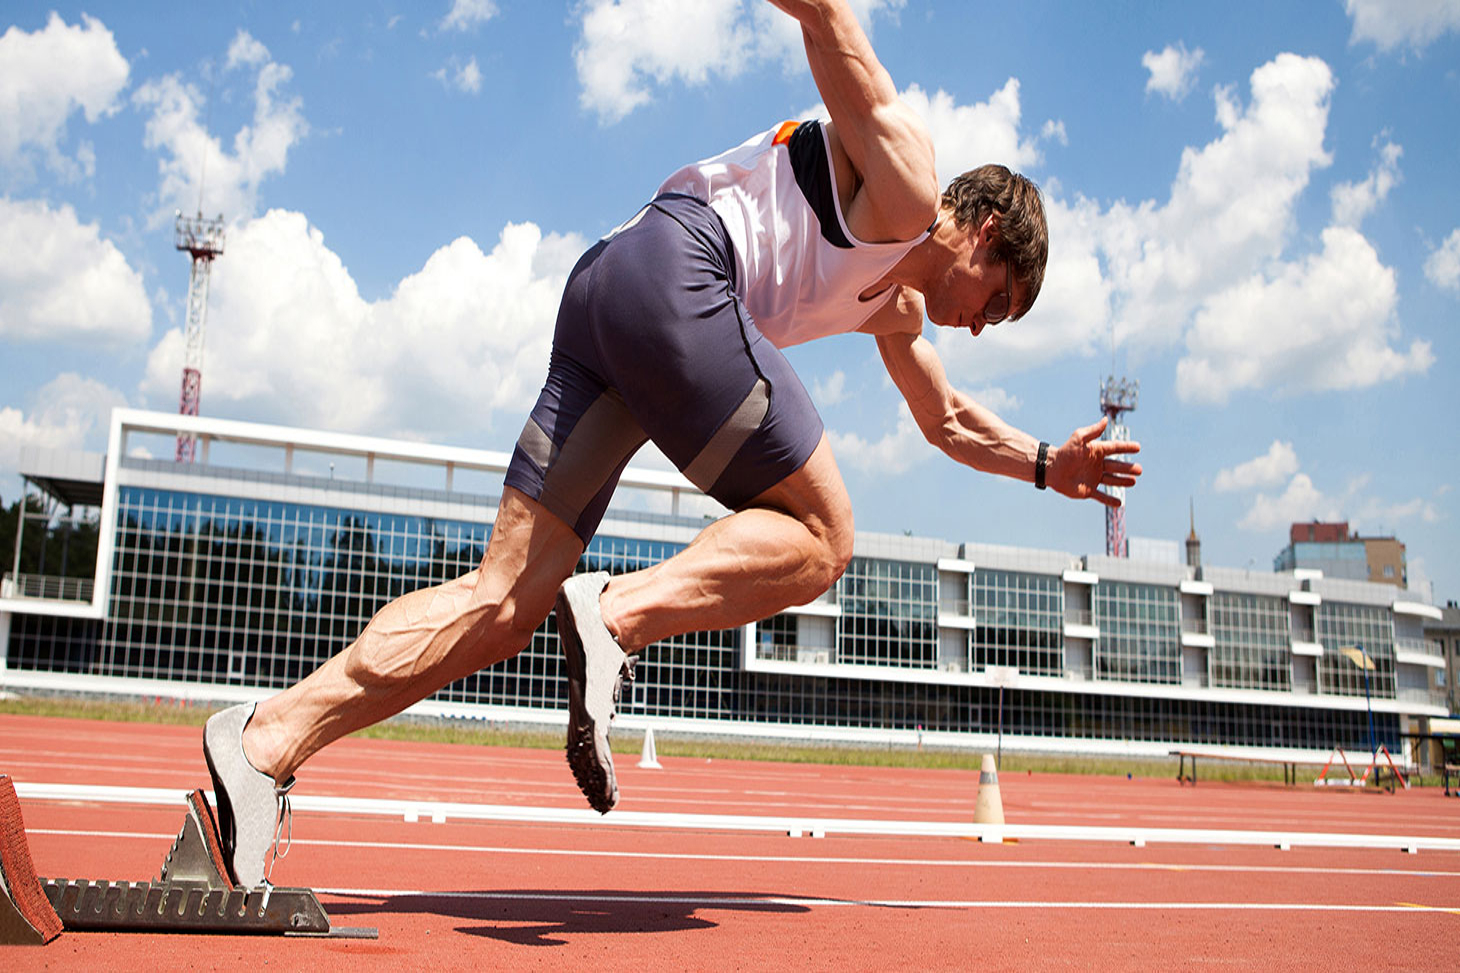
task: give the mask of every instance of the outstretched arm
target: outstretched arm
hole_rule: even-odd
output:
[[[940,193],[930,133],[920,119],[900,100],[891,77],[878,60],[869,41],[845,0],[770,0],[801,23],[809,67],[832,120],[833,138],[843,148],[860,184],[848,206],[847,219],[864,226],[873,237],[884,239],[909,239],[924,230],[937,212]]]
[[[1005,422],[992,412],[952,387],[932,345],[919,333],[900,332],[876,336],[885,365],[926,438],[956,461],[976,469],[1030,482],[1034,480],[1039,440]],[[1139,443],[1098,439],[1108,423],[1104,417],[1095,424],[1075,430],[1063,445],[1049,447],[1046,459],[1046,485],[1073,499],[1094,499],[1109,506],[1119,506],[1120,501],[1100,488],[1134,486],[1142,466],[1119,458],[1139,451]]]

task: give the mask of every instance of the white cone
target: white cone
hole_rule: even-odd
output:
[[[1001,825],[1005,823],[995,761],[993,756],[987,754],[983,756],[973,823]]]
[[[651,726],[646,730],[639,767],[651,769],[663,769],[661,764],[658,760],[653,730]]]

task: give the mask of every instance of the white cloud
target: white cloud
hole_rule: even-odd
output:
[[[1389,344],[1399,336],[1394,316],[1397,296],[1394,270],[1382,266],[1371,244],[1353,229],[1332,226],[1322,234],[1323,250],[1299,262],[1278,264],[1270,274],[1256,274],[1205,301],[1188,334],[1187,353],[1177,365],[1178,394],[1185,400],[1223,404],[1236,390],[1274,388],[1289,391],[1315,391],[1362,388],[1411,373],[1424,373],[1435,360],[1428,341],[1416,338],[1404,352]]]
[[[101,342],[107,344],[144,340],[151,333],[151,309],[141,277],[111,241],[103,238],[97,224],[82,224],[69,204],[53,211],[44,201],[13,201],[0,197],[0,336],[8,340]]]
[[[1232,468],[1219,471],[1213,487],[1219,492],[1249,491],[1286,484],[1281,494],[1256,493],[1237,526],[1256,532],[1270,531],[1305,521],[1345,521],[1357,532],[1366,524],[1374,524],[1376,529],[1392,529],[1396,523],[1417,520],[1424,523],[1436,523],[1443,518],[1435,501],[1449,491],[1443,487],[1430,500],[1422,497],[1398,502],[1390,502],[1365,493],[1373,477],[1366,473],[1352,478],[1340,495],[1335,496],[1319,488],[1308,474],[1300,472],[1296,452],[1290,442],[1274,441],[1266,454]]]
[[[106,428],[112,409],[127,404],[122,394],[93,379],[86,378],[74,373],[63,373],[36,391],[33,397],[34,406],[29,415],[15,407],[0,408],[0,473],[9,474],[17,471],[19,451],[26,446],[39,446],[51,449],[78,449],[86,446],[93,431]]]
[[[712,78],[729,79],[768,63],[778,63],[799,69],[804,62],[799,29],[792,19],[763,4],[753,3],[747,8],[746,0],[697,0],[691,4],[671,0],[589,0],[583,6],[581,35],[573,53],[581,87],[580,104],[606,123],[615,123],[650,100],[654,89],[674,82],[702,86]],[[865,30],[875,12],[900,9],[906,0],[853,0],[851,6]]]
[[[1204,52],[1201,47],[1189,52],[1182,41],[1174,45],[1169,45],[1160,52],[1148,51],[1142,56],[1142,64],[1150,73],[1145,89],[1147,93],[1154,92],[1174,101],[1182,101],[1195,85],[1197,71],[1204,59]]]
[[[1451,232],[1442,245],[1431,253],[1425,262],[1424,271],[1427,279],[1437,287],[1460,293],[1460,227]]]
[[[930,95],[914,83],[901,93],[901,99],[925,122],[933,139],[940,185],[945,185],[960,173],[987,163],[1000,163],[1016,170],[1027,169],[1040,163],[1040,155],[1034,141],[1020,138],[1020,85],[1017,79],[1011,78],[986,101],[968,105],[957,105],[953,96],[942,90]]]
[[[1428,341],[1399,345],[1395,272],[1381,263],[1373,246],[1351,226],[1335,225],[1322,234],[1320,252],[1286,258],[1301,196],[1315,172],[1332,162],[1324,146],[1334,76],[1323,61],[1284,53],[1251,73],[1251,102],[1243,105],[1232,88],[1217,88],[1214,104],[1222,135],[1205,145],[1185,149],[1168,201],[1117,202],[1106,208],[1079,195],[1069,201],[1050,191],[1045,201],[1053,244],[1044,290],[1029,318],[992,329],[976,341],[943,329],[933,340],[955,381],[966,383],[1046,363],[1054,355],[1089,355],[1110,341],[1139,352],[1187,344],[1177,370],[1178,391],[1188,401],[1220,403],[1241,389],[1300,391],[1359,388],[1428,369],[1434,358]],[[1400,146],[1385,142],[1369,178],[1337,188],[1332,196],[1342,224],[1357,222],[1384,199],[1399,179]],[[1445,257],[1433,258],[1442,275]]]
[[[1100,231],[1107,264],[1119,292],[1114,311],[1129,341],[1163,346],[1180,336],[1173,323],[1184,322],[1205,297],[1224,288],[1280,254],[1293,225],[1295,205],[1315,169],[1328,166],[1331,159],[1323,147],[1333,76],[1322,60],[1283,54],[1251,73],[1252,102],[1244,109],[1229,89],[1218,89],[1215,113],[1223,135],[1199,149],[1186,148],[1167,205],[1116,203],[1107,213]]]
[[[487,430],[500,409],[516,423],[535,398],[544,376],[558,301],[568,273],[585,245],[577,236],[545,235],[533,224],[508,224],[488,254],[465,236],[439,249],[387,299],[366,301],[344,265],[302,214],[275,210],[231,229],[228,250],[213,269],[202,393],[203,411],[320,428],[439,439],[475,436]],[[152,348],[143,389],[154,399],[171,397],[184,352],[181,330],[173,328]]]
[[[73,158],[61,151],[69,116],[78,111],[92,124],[119,111],[118,97],[128,81],[129,66],[118,50],[112,33],[98,20],[83,14],[81,26],[69,26],[53,11],[43,29],[29,34],[12,25],[0,38],[0,167],[23,172],[29,168],[29,152],[37,151],[49,169],[70,180],[94,173],[94,155],[89,145],[79,145]]]
[[[440,29],[444,31],[449,30],[463,32],[474,29],[497,14],[499,8],[490,0],[453,0],[452,7],[440,23]]]
[[[1398,163],[1403,153],[1402,147],[1386,141],[1379,149],[1379,160],[1375,167],[1364,180],[1353,183],[1339,183],[1331,190],[1332,222],[1336,225],[1356,227],[1381,203],[1386,199],[1389,193],[1402,179]]]
[[[270,60],[268,49],[245,30],[239,29],[227,52],[226,68],[230,70],[242,66],[257,66]]]
[[[1300,473],[1293,476],[1283,493],[1275,497],[1260,493],[1256,496],[1250,509],[1239,522],[1238,526],[1252,531],[1265,531],[1287,526],[1293,523],[1316,520],[1331,521],[1342,519],[1341,504],[1316,488],[1308,475]]]
[[[1296,453],[1291,443],[1275,440],[1265,454],[1231,468],[1219,471],[1214,482],[1214,489],[1219,492],[1235,491],[1275,485],[1298,473],[1299,466]]]
[[[482,75],[474,55],[464,65],[457,57],[452,57],[445,66],[433,73],[433,77],[449,89],[454,88],[464,93],[477,94],[481,91]]]
[[[1045,364],[1058,355],[1087,356],[1107,349],[1111,336],[1122,347],[1160,351],[1180,342],[1196,312],[1213,298],[1280,260],[1295,223],[1295,208],[1314,171],[1331,164],[1324,146],[1333,76],[1322,60],[1283,54],[1251,73],[1251,103],[1242,106],[1231,88],[1218,88],[1214,100],[1221,134],[1211,142],[1184,150],[1168,200],[1119,201],[1106,207],[1085,197],[1062,198],[1055,183],[1046,187],[1045,203],[1052,243],[1043,292],[1027,318],[991,329],[975,341],[942,328],[934,340],[955,381],[966,383]],[[1006,143],[1020,145],[1017,111],[1005,111]]]
[[[966,393],[969,397],[1002,417],[1006,417],[1015,412],[1022,406],[1022,401],[1016,396],[999,387],[987,386]]]
[[[233,137],[231,153],[199,120],[202,94],[176,73],[149,82],[137,90],[132,103],[149,114],[145,127],[144,145],[163,154],[159,161],[160,184],[152,224],[161,226],[176,211],[191,213],[200,207],[208,214],[222,213],[230,220],[244,219],[255,214],[260,183],[267,177],[284,171],[289,150],[309,132],[299,98],[282,94],[292,75],[291,69],[272,60],[265,46],[241,30],[229,47],[228,68],[254,70],[252,123],[239,129]],[[200,180],[206,180],[206,195],[200,193]]]
[[[1373,42],[1381,52],[1388,52],[1399,46],[1407,46],[1418,52],[1445,34],[1460,30],[1460,5],[1452,0],[1346,0],[1346,11],[1354,21],[1350,43]]]
[[[840,433],[829,429],[827,435],[839,462],[851,468],[866,472],[889,476],[901,474],[933,454],[926,439],[918,428],[905,402],[899,402],[898,419],[895,428],[876,441],[870,441],[855,433]]]
[[[673,78],[692,85],[705,83],[712,74],[731,78],[745,69],[754,40],[744,19],[741,0],[702,0],[688,5],[666,0],[590,0],[583,13],[582,35],[574,53],[581,88],[580,103],[607,123],[615,122],[649,101],[653,84],[663,85]]]
[[[1418,521],[1428,524],[1438,523],[1442,518],[1438,508],[1433,501],[1422,497],[1417,497],[1407,501],[1395,502],[1387,502],[1376,499],[1369,499],[1360,505],[1358,514],[1352,519],[1355,526],[1372,524],[1375,529],[1391,529],[1397,524],[1408,521]]]
[[[811,391],[813,399],[819,408],[824,409],[838,404],[847,399],[846,382],[845,372],[839,369],[824,380],[818,379],[813,381]]]

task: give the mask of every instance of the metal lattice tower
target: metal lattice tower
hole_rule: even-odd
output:
[[[1110,419],[1102,438],[1110,440],[1128,441],[1130,437],[1129,429],[1120,421],[1123,412],[1136,410],[1139,391],[1139,381],[1111,376],[1101,383],[1100,396],[1101,412]],[[1127,545],[1125,527],[1124,487],[1109,487],[1105,491],[1122,502],[1119,507],[1106,507],[1106,555],[1113,557],[1127,557]]]
[[[188,252],[191,264],[185,337],[185,357],[182,375],[179,414],[197,416],[199,408],[208,286],[212,261],[223,252],[224,226],[222,216],[206,220],[200,213],[193,218],[177,213],[175,229],[175,249]],[[192,435],[178,434],[175,461],[190,463],[194,457],[195,441]]]

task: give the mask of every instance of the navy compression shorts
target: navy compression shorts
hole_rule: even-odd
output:
[[[704,202],[684,195],[661,195],[632,220],[587,251],[570,274],[559,310],[547,379],[514,450],[504,482],[537,501],[574,529],[586,545],[594,534],[624,466],[645,440],[652,440],[695,486],[731,510],[738,510],[803,466],[821,440],[823,424],[804,388],[779,349],[763,337],[734,289],[736,269],[730,241],[719,218]]]

